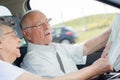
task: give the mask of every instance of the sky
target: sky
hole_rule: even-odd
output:
[[[43,12],[48,18],[52,18],[52,24],[55,24],[70,20],[81,17],[87,16],[93,14],[99,14],[104,13],[104,14],[116,12],[120,12],[120,10],[116,8],[114,8],[110,6],[94,0],[31,0],[30,4],[32,7],[32,9],[37,9]]]

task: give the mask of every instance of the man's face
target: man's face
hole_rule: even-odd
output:
[[[23,28],[23,33],[26,38],[31,42],[35,44],[45,45],[49,45],[50,44],[52,39],[51,30],[49,22],[50,21],[46,18],[47,17],[42,14],[38,13],[34,13],[30,15],[28,19],[25,20],[26,24],[29,24],[28,28],[24,29]]]
[[[20,43],[21,41],[10,27],[6,26],[4,26],[3,31],[3,36],[1,40],[1,43],[0,43],[2,46],[1,50],[3,51],[3,57],[7,58],[5,59],[6,61],[11,63],[18,57],[20,57],[20,52],[19,47],[20,49]]]

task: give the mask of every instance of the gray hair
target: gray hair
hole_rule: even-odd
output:
[[[3,21],[4,23],[4,19],[2,18],[0,18],[0,37],[2,37],[3,33],[3,29],[2,26],[4,25]]]
[[[29,11],[25,13],[21,20],[20,25],[21,23],[21,27],[22,29],[28,27],[30,25],[28,24],[25,23],[25,19],[29,18],[30,15],[34,13],[39,13],[43,15],[45,15],[43,13],[38,10],[29,10]]]
[[[0,24],[0,37],[1,37],[3,33],[3,30]]]
[[[6,25],[12,28],[13,30],[15,28],[13,20],[7,18],[7,19],[4,17],[0,17],[0,38],[3,34],[3,25]]]

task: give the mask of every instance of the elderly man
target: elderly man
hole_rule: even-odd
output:
[[[26,55],[25,56],[21,65],[22,68],[26,69],[26,70],[36,74],[39,75],[43,76],[52,77],[58,76],[70,73],[78,70],[76,66],[76,64],[84,64],[85,62],[83,56],[93,53],[95,51],[96,51],[105,46],[106,43],[110,33],[111,32],[110,29],[98,36],[90,40],[85,42],[85,43],[77,45],[69,45],[53,43],[51,42],[52,38],[51,29],[49,22],[49,18],[48,20],[45,15],[42,12],[35,10],[31,11],[30,11],[24,15],[21,21],[22,29],[24,35],[28,41],[28,50]],[[100,65],[97,70],[97,72],[104,73],[99,70],[100,69],[102,70],[106,65],[104,61],[101,61],[95,65]],[[105,57],[106,61],[108,60]],[[89,75],[89,73],[85,74],[88,75]],[[86,71],[87,73],[87,70]]]

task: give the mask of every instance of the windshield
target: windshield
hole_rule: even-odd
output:
[[[114,20],[116,13],[119,13],[120,11],[119,9],[103,3],[99,2],[95,0],[30,0],[30,3],[31,9],[36,9],[42,11],[48,18],[52,18],[51,25],[52,27],[63,26],[70,26],[75,29],[78,33],[79,38],[78,43],[80,43],[98,34],[99,34],[109,27],[112,23],[113,19]]]

